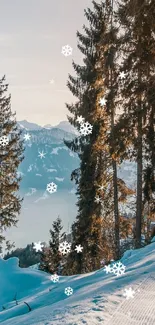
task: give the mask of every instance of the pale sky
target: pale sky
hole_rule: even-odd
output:
[[[5,74],[6,80],[9,84],[9,91],[12,97],[12,112],[16,111],[17,120],[25,120],[43,125],[48,124],[55,125],[62,120],[67,120],[66,114],[70,114],[65,106],[65,102],[70,103],[76,100],[66,86],[68,77],[68,73],[75,74],[72,65],[72,60],[80,64],[82,63],[82,54],[77,48],[76,30],[82,31],[83,24],[87,24],[87,20],[84,16],[84,9],[88,7],[92,8],[92,0],[0,0],[0,77]],[[63,46],[69,44],[73,49],[72,55],[66,57],[61,52]],[[54,84],[49,83],[53,78]]]

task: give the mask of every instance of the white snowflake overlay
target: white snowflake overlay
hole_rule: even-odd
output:
[[[53,193],[57,191],[57,185],[55,183],[51,182],[52,183],[47,184],[47,188],[46,189],[49,193]]]
[[[102,199],[98,196],[95,197],[95,202],[99,204],[100,203],[102,203]]]
[[[83,124],[84,122],[84,118],[82,116],[78,116],[77,118],[77,122],[80,124]]]
[[[125,272],[126,267],[119,261],[119,262],[114,263],[112,266],[112,273],[113,273],[117,276],[123,275]]]
[[[6,136],[1,136],[0,139],[0,146],[4,147],[8,145],[9,141],[9,138]]]
[[[101,98],[99,102],[102,107],[106,105],[107,100],[103,97],[104,98]]]
[[[81,123],[80,126],[80,131],[79,129],[80,134],[85,136],[91,134],[92,133],[92,129],[93,127],[90,123],[86,122],[85,123]]]
[[[61,53],[65,56],[67,56],[72,55],[72,51],[73,49],[68,45],[66,45],[62,47],[62,52]]]
[[[128,290],[127,287],[124,291],[123,296],[127,297],[125,298],[127,299],[134,298],[135,291],[130,287]]]
[[[78,245],[76,245],[75,252],[76,250],[78,254],[79,253],[82,252],[83,248],[80,244]]]
[[[106,273],[107,274],[109,273],[113,273],[111,265],[109,264],[110,265],[106,265],[104,269],[104,270]]]
[[[55,83],[54,82],[54,80],[52,79],[48,82],[51,84]]]
[[[28,133],[24,135],[24,140],[28,141],[29,139],[30,141],[31,135]]]
[[[126,75],[123,70],[122,72],[120,72],[119,76],[121,79],[125,79]]]
[[[42,251],[42,249],[44,246],[45,245],[41,244],[40,240],[38,243],[34,243],[34,249],[37,251],[35,252]]]
[[[66,295],[69,296],[73,294],[73,289],[70,287],[66,287],[64,292],[65,292]]]
[[[63,241],[65,242],[60,243],[59,247],[59,251],[64,255],[70,252],[71,250],[71,243],[68,243],[67,241]]]
[[[40,152],[39,150],[39,154],[38,157],[42,158],[40,159],[45,158],[46,153],[43,152],[45,151]]]
[[[104,271],[107,273],[105,274],[111,273],[115,274],[117,276],[123,275],[125,272],[126,266],[124,265],[119,261],[120,262],[117,262],[111,265],[110,264],[105,266]]]
[[[51,281],[55,283],[59,282],[59,276],[57,274],[53,274],[52,276],[51,274]]]

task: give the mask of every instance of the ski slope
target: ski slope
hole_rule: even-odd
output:
[[[61,276],[58,283],[51,282],[50,275],[35,269],[29,268],[22,269],[18,267],[18,258],[11,258],[6,261],[0,258],[0,324],[5,325],[89,325],[135,325],[155,325],[155,239],[151,244],[142,249],[126,251],[121,261],[126,267],[125,273],[118,277],[114,274],[106,273],[103,268],[97,271],[88,274],[72,276]],[[131,288],[134,292],[134,297],[128,299],[123,295],[125,288]],[[74,290],[71,296],[65,295],[64,291],[66,287],[70,287]],[[29,312],[28,304],[32,310]],[[27,306],[24,302],[28,303]]]

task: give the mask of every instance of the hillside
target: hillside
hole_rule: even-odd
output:
[[[6,261],[0,259],[0,304],[1,308],[0,315],[0,324],[5,325],[84,325],[119,325],[155,325],[155,317],[154,308],[155,302],[155,241],[144,248],[132,251],[127,251],[120,261],[126,266],[125,274],[119,276],[109,273],[107,275],[103,268],[98,271],[87,274],[72,276],[60,276],[59,282],[53,283],[48,274],[34,269],[19,269],[17,258],[12,258]],[[64,292],[67,287],[73,288],[73,295],[67,296]],[[127,288],[131,293],[131,297],[127,299],[124,295]],[[30,305],[31,311],[28,310]],[[17,300],[15,302],[15,295]]]

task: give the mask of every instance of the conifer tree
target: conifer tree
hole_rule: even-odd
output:
[[[83,36],[78,31],[77,36],[82,44],[77,46],[85,56],[84,61],[85,65],[84,67],[77,65],[73,62],[73,66],[78,76],[77,79],[69,76],[68,87],[79,100],[75,105],[66,105],[70,112],[74,114],[74,118],[68,117],[71,124],[78,127],[78,116],[82,116],[87,121],[93,125],[93,130],[91,135],[86,139],[81,137],[76,139],[71,142],[65,142],[69,148],[78,153],[81,161],[80,169],[75,170],[72,174],[72,179],[76,179],[77,188],[79,213],[72,228],[73,242],[73,249],[77,243],[83,244],[83,251],[77,255],[74,251],[68,258],[68,269],[75,273],[90,271],[100,267],[100,261],[104,254],[105,262],[113,258],[119,259],[119,251],[120,231],[122,235],[122,225],[128,224],[121,219],[119,221],[118,200],[118,189],[120,181],[117,176],[117,166],[119,158],[115,153],[115,138],[114,133],[115,111],[115,99],[118,87],[117,78],[118,74],[116,60],[116,53],[118,45],[117,40],[117,28],[113,27],[112,20],[113,11],[112,13],[111,1],[106,1],[100,5],[93,1],[94,13],[89,8],[84,12],[90,24],[90,29],[84,27],[87,36]],[[126,196],[132,194],[130,190],[122,186],[121,190],[122,194]]]
[[[0,242],[6,239],[3,235],[3,231],[12,226],[16,225],[18,220],[17,217],[20,212],[22,199],[17,195],[21,178],[18,175],[18,167],[23,159],[23,142],[20,137],[21,132],[18,128],[17,123],[15,117],[16,114],[11,112],[11,96],[7,94],[8,86],[5,82],[5,75],[0,81],[0,233],[1,231]]]
[[[123,0],[119,2],[118,14],[117,16],[123,29],[123,34],[120,38],[121,42],[121,52],[123,56],[121,67],[121,71],[125,73],[125,79],[120,94],[121,93],[123,113],[117,126],[117,132],[120,131],[122,141],[119,140],[120,151],[128,152],[128,158],[130,153],[132,158],[136,160],[137,164],[137,193],[136,216],[136,247],[141,247],[141,241],[142,219],[143,213],[143,186],[144,158],[146,159],[145,153],[148,146],[151,151],[147,158],[147,162],[149,159],[150,170],[147,168],[145,173],[147,182],[145,182],[145,190],[147,194],[152,188],[154,161],[153,154],[154,146],[150,136],[153,131],[152,126],[153,113],[155,104],[153,92],[154,84],[155,54],[154,23],[155,5],[154,1],[144,0]]]
[[[61,219],[58,217],[53,223],[52,228],[53,226],[53,231],[51,228],[50,231],[50,236],[51,238],[49,242],[49,247],[47,247],[43,248],[41,255],[41,260],[40,264],[39,269],[47,272],[52,274],[55,273],[59,274],[61,270],[61,263],[64,263],[64,259],[61,254],[59,250],[59,244],[64,240],[66,236],[65,232],[61,233],[63,228]]]
[[[90,29],[83,25],[86,35],[77,32],[77,36],[80,42],[78,47],[85,57],[83,58],[84,66],[77,65],[73,61],[73,66],[77,74],[77,78],[73,77],[69,75],[68,87],[77,98],[78,96],[78,101],[73,105],[67,105],[68,109],[75,117],[68,117],[69,122],[75,126],[80,130],[81,126],[78,122],[78,116],[82,116],[83,120],[93,126],[92,133],[85,136],[76,137],[72,142],[65,142],[69,148],[78,153],[81,161],[80,168],[76,170],[72,173],[72,177],[78,186],[77,191],[78,200],[77,204],[78,208],[78,214],[75,222],[72,228],[73,246],[80,244],[83,246],[83,251],[79,253],[72,252],[69,257],[70,261],[68,269],[78,273],[91,271],[99,268],[102,255],[101,247],[107,245],[107,240],[105,224],[110,230],[110,223],[114,217],[107,213],[111,211],[113,202],[111,187],[108,183],[112,184],[111,159],[110,154],[108,149],[107,138],[110,119],[104,107],[105,87],[103,77],[103,67],[105,62],[104,53],[107,49],[107,43],[98,49],[99,43],[107,31],[110,12],[109,1],[103,2],[99,5],[93,0],[94,12],[89,9],[85,10],[85,15],[90,24]],[[111,223],[112,237],[113,235],[113,228]],[[106,196],[109,198],[106,203]],[[104,198],[104,208],[102,204]]]

